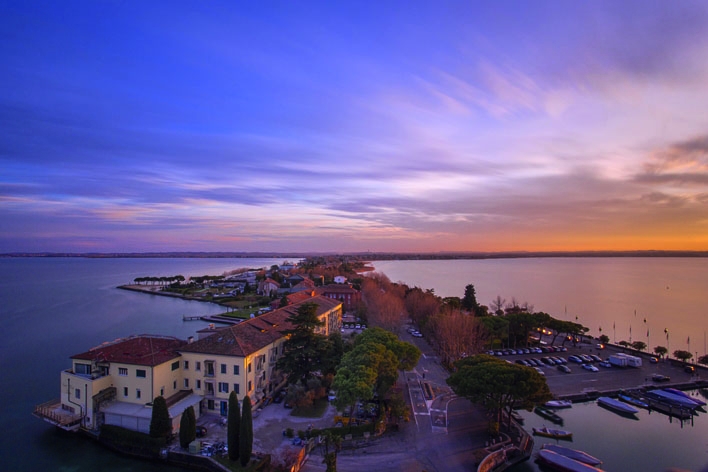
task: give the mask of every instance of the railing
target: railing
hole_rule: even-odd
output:
[[[33,414],[36,416],[65,429],[70,429],[79,425],[83,418],[83,415],[70,412],[62,409],[60,400],[54,400],[38,405],[34,409]]]

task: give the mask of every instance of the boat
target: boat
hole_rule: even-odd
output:
[[[636,414],[639,410],[627,404],[613,398],[604,396],[598,398],[597,401],[598,404],[619,413],[630,415]]]
[[[550,408],[560,409],[565,408],[571,408],[572,406],[572,402],[568,400],[550,400],[544,404],[545,407]]]
[[[563,439],[572,440],[572,432],[564,430],[555,429],[544,427],[540,428],[532,428],[534,436],[535,435],[557,439]]]
[[[679,407],[694,410],[700,406],[699,404],[692,400],[683,396],[660,389],[653,389],[655,390],[650,390],[645,394],[647,397],[662,401],[675,407]]]
[[[602,470],[595,467],[572,459],[547,449],[542,449],[537,452],[537,457],[540,462],[558,471],[565,472],[594,472]]]
[[[553,411],[551,409],[545,408],[541,406],[537,406],[534,410],[535,413],[549,420],[554,423],[561,425],[563,424],[563,418]]]
[[[637,407],[646,409],[650,408],[649,404],[637,398],[624,394],[619,394],[618,399],[624,402]]]
[[[663,388],[662,390],[666,391],[666,392],[675,394],[681,396],[694,402],[700,406],[706,406],[706,402],[703,401],[697,398],[691,396],[685,392],[674,388]]]
[[[542,445],[541,449],[549,450],[574,460],[580,462],[593,466],[598,466],[602,464],[602,460],[599,459],[583,451],[578,450],[550,443]]]

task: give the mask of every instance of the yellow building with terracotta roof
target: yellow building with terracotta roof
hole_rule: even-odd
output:
[[[72,367],[61,373],[60,399],[36,406],[35,415],[63,429],[75,431],[79,429],[96,430],[104,423],[148,433],[152,414],[152,401],[159,395],[166,399],[174,431],[178,431],[181,415],[187,407],[193,406],[197,417],[206,412],[219,412],[226,415],[229,393],[235,390],[240,398],[248,394],[256,405],[285,383],[286,377],[276,369],[276,361],[282,354],[286,331],[294,327],[288,320],[302,303],[316,303],[318,317],[325,323],[319,331],[325,335],[341,329],[342,303],[325,297],[312,297],[298,304],[294,304],[225,328],[215,329],[213,333],[196,341],[156,335],[133,336],[101,344],[85,352],[71,356]]]

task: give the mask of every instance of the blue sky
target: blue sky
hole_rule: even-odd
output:
[[[0,251],[478,251],[627,249],[708,249],[708,4],[701,2],[507,2],[79,2],[5,2],[0,8]]]

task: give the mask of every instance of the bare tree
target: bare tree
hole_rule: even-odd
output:
[[[492,300],[490,304],[495,314],[503,314],[504,308],[506,301],[507,300],[503,298],[499,295],[497,295],[497,297],[493,300]]]
[[[405,292],[405,287],[402,292],[396,284],[392,284],[384,275],[382,278],[377,277],[365,279],[362,285],[362,298],[367,307],[367,317],[370,324],[381,327],[392,332],[398,332],[406,317],[405,306],[403,300],[403,295]]]
[[[443,362],[450,365],[460,358],[481,352],[485,342],[485,331],[476,317],[463,313],[459,309],[450,312],[440,313],[434,317],[429,326]]]

